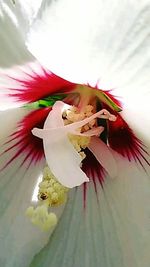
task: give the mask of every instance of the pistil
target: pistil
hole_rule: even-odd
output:
[[[68,105],[61,101],[57,101],[54,105],[47,118],[44,125],[43,129],[34,128],[32,131],[33,134],[38,137],[43,139],[44,149],[46,159],[49,167],[57,178],[61,184],[69,188],[81,185],[82,183],[90,181],[86,175],[81,169],[82,160],[85,156],[83,152],[88,145],[92,136],[96,136],[98,140],[100,135],[103,131],[104,127],[98,125],[97,119],[106,119],[114,122],[117,118],[105,109],[100,110],[97,112],[92,111],[91,107],[86,108],[86,112],[82,111],[84,116],[82,116],[81,111],[77,109],[72,106]],[[57,164],[57,159],[64,164],[62,166]],[[71,143],[67,135],[72,135]],[[72,108],[74,110],[72,115],[70,117],[69,113],[72,112]],[[75,145],[75,147],[71,144],[72,140]],[[79,136],[79,138],[76,137]]]

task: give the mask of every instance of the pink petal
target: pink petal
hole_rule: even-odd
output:
[[[91,141],[88,147],[90,150],[94,155],[98,161],[102,166],[108,173],[112,178],[116,177],[118,172],[117,169],[117,164],[114,157],[113,156],[111,152],[111,151],[107,145],[98,138],[97,137],[93,137],[92,136]]]

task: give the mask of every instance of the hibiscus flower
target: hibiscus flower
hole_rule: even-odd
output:
[[[0,264],[5,267],[89,267],[124,267],[128,266],[135,267],[140,266],[149,267],[150,261],[149,251],[150,245],[149,222],[150,214],[149,201],[150,197],[149,166],[149,134],[150,130],[149,107],[149,78],[148,74],[149,62],[149,4],[146,0],[141,3],[125,1],[119,6],[119,1],[78,1],[63,0],[50,3],[46,1],[39,1],[37,6],[34,1],[21,3],[12,2],[0,3],[1,11],[1,45],[3,52],[1,56],[0,105],[0,120],[1,124],[0,139],[0,210],[1,214],[0,223]]]

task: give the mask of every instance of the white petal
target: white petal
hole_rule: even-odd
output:
[[[83,207],[83,192],[81,187],[72,191],[64,213],[60,222],[48,244],[34,259],[30,267],[51,267],[55,266],[68,267],[92,267],[125,267],[129,266],[136,267],[149,267],[150,258],[149,251],[150,242],[149,223],[149,215],[150,209],[149,205],[150,189],[150,182],[148,178],[144,173],[140,173],[137,168],[127,161],[126,162],[114,154],[118,163],[119,171],[118,177],[114,179],[107,177],[102,188],[96,179],[96,174],[94,175],[96,183],[97,195],[93,183],[87,183],[87,199],[85,209]]]
[[[117,167],[117,163],[114,158],[111,151],[106,144],[97,137],[93,137],[92,136],[91,141],[88,147],[90,150],[94,155],[98,161],[102,166],[108,173],[111,176],[109,177],[115,178],[117,176],[118,172]]]
[[[1,265],[3,262],[3,266],[11,266],[26,267],[30,262],[32,258],[42,247],[42,246],[46,244],[48,238],[48,234],[43,233],[31,224],[30,220],[26,217],[25,213],[27,208],[32,205],[31,200],[36,181],[40,173],[39,170],[41,166],[37,169],[33,169],[25,173],[24,169],[19,171],[17,170],[18,164],[13,163],[15,164],[6,170],[5,174],[0,173],[0,213],[1,217],[0,222],[0,234],[1,238],[0,247],[0,253]]]
[[[34,203],[31,203],[34,188],[43,167],[43,163],[33,168],[33,167],[27,170],[27,166],[25,165],[20,169],[18,169],[21,163],[23,155],[18,158],[4,170],[0,172],[0,264],[4,267],[27,267],[35,254],[45,245],[51,232],[43,233],[31,224],[30,220],[25,216],[26,209]],[[15,109],[17,110],[6,111],[1,112],[0,115],[1,130],[0,133],[0,155],[9,144],[1,145],[8,141],[7,136],[12,133],[15,129],[17,122],[28,112],[21,109]],[[8,152],[5,156],[5,154],[0,156],[0,169],[8,159]],[[10,158],[12,156],[12,152],[10,150],[9,154]],[[59,211],[58,217],[61,213],[61,209]],[[13,153],[16,152],[14,148]]]
[[[129,124],[134,130],[138,136],[148,144],[150,149],[150,120],[149,113],[150,115],[149,97],[147,99],[142,97],[138,100],[134,99],[132,103],[128,103],[128,100],[126,100],[126,104],[127,103],[122,113],[122,115]]]
[[[16,103],[9,97],[5,94],[7,94],[11,92],[5,88],[18,88],[18,84],[8,78],[7,75],[14,70],[15,74],[14,77],[16,77],[18,72],[19,75],[19,68],[14,68],[14,66],[21,64],[25,64],[25,63],[30,61],[33,60],[33,56],[27,51],[22,34],[19,29],[18,26],[17,22],[15,20],[15,15],[13,14],[13,7],[10,3],[10,0],[9,2],[10,6],[3,2],[0,2],[0,11],[1,9],[0,16],[0,49],[1,53],[0,60],[0,110],[7,109],[8,107],[10,108],[16,106]],[[13,70],[9,70],[6,68],[11,68],[13,67]],[[11,6],[12,8],[12,9],[9,7]]]
[[[36,17],[40,8],[42,0],[33,0],[29,1],[29,0],[24,1],[20,0],[15,1],[11,0],[7,0],[3,1],[0,1],[0,3],[1,9],[2,9],[8,14],[19,30],[21,35],[25,38],[26,37],[26,33],[29,29],[30,26],[32,22]]]
[[[39,75],[43,75],[43,70],[40,64],[36,61],[31,61],[33,62],[28,62],[27,64],[14,66],[12,68],[6,69],[1,69],[0,84],[0,110],[5,110],[14,108],[22,106],[26,104],[27,102],[26,100],[22,99],[22,101],[18,101],[17,97],[12,97],[17,93],[17,89],[19,89],[21,95],[21,90],[25,90],[26,93],[28,90],[28,86],[21,82],[18,81],[22,81],[24,82],[28,81],[29,82],[30,80],[33,81],[34,77]],[[11,93],[11,98],[10,96]]]
[[[33,58],[29,52],[27,51],[22,34],[13,20],[10,14],[12,14],[6,9],[4,4],[0,2],[1,13],[0,14],[0,40],[1,38],[0,46],[1,54],[0,61],[0,65],[1,69],[3,67],[7,68],[13,66],[13,65],[22,64],[32,59],[34,59]]]
[[[41,6],[42,0],[29,0],[21,1],[23,0],[20,0],[16,1],[16,6],[15,4],[16,9],[16,13],[19,23],[19,27],[22,26],[21,30],[22,29],[25,33],[25,29],[27,31],[33,21],[37,16],[40,8]]]
[[[0,110],[2,110],[20,105],[20,103],[16,104],[14,100],[8,96],[10,92],[7,88],[18,88],[18,84],[8,78],[7,75],[11,73],[6,68],[14,67],[14,66],[19,64],[23,64],[29,61],[33,60],[33,58],[27,50],[25,46],[24,41],[20,32],[17,26],[13,20],[11,16],[12,15],[11,10],[4,8],[5,7],[4,3],[0,3],[0,10],[1,8],[0,17],[0,49],[1,53],[0,60]],[[16,74],[17,73],[15,73],[14,78]],[[17,72],[19,73],[18,69]]]
[[[138,139],[142,141],[143,147],[147,152],[148,154],[145,153],[141,151],[143,156],[149,163],[150,165],[150,119],[149,115],[150,113],[149,96],[145,96],[141,95],[142,96],[138,98],[134,97],[131,102],[129,98],[124,98],[125,106],[122,112],[122,116],[126,121]],[[149,174],[150,172],[150,168],[148,164],[140,156],[140,159],[144,167]]]
[[[120,4],[120,0],[114,1],[108,0],[104,1],[100,0],[86,0],[82,1],[78,0],[63,0],[50,3],[43,11],[43,15],[41,19],[37,19],[29,33],[28,42],[29,49],[38,59],[41,63],[55,73],[69,80],[79,82],[94,82],[100,81],[100,87],[105,89],[118,88],[123,92],[132,90],[135,94],[140,94],[142,85],[142,92],[149,91],[150,80],[149,77],[149,68],[150,52],[149,47],[150,41],[149,36],[150,30],[149,26],[150,20],[150,6],[149,1],[125,0]]]

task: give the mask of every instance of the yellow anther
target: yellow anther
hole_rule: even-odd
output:
[[[47,190],[48,194],[50,195],[54,193],[55,191],[55,189],[50,185]]]
[[[67,197],[67,195],[68,189],[59,183],[48,167],[45,167],[43,173],[43,181],[40,183],[39,190],[38,198],[41,200],[41,199],[47,199],[47,202],[49,206],[58,206],[62,204],[66,201]],[[49,179],[46,178],[49,177]],[[43,197],[44,195],[44,198]]]
[[[40,189],[41,188],[45,188],[48,187],[49,183],[49,181],[45,181],[47,180],[44,181],[39,184]]]
[[[26,214],[31,220],[31,222],[39,227],[43,230],[46,231],[57,223],[57,218],[55,214],[53,213],[48,213],[48,208],[51,207],[56,207],[60,205],[65,203],[67,199],[67,193],[69,189],[60,184],[52,173],[48,167],[45,167],[43,171],[43,180],[39,185],[38,199],[40,200],[40,205],[35,208],[35,210],[32,206],[27,209]],[[41,205],[42,201],[45,204]]]
[[[83,151],[79,153],[82,159],[83,160],[86,156],[86,155]]]
[[[80,155],[82,159],[83,160],[86,156],[84,152],[81,150],[84,149],[89,145],[90,141],[90,137],[85,136],[81,136],[77,135],[68,134],[68,137],[70,141],[74,147]]]
[[[54,177],[53,179],[51,178],[49,182],[49,186],[50,185],[53,187],[55,183]]]
[[[59,198],[58,194],[55,192],[51,195],[51,198],[53,202],[57,202]]]
[[[94,114],[92,112],[94,108],[93,107],[92,105],[89,105],[85,106],[85,113],[88,113],[88,111],[91,115],[91,113]]]
[[[61,185],[60,184],[56,182],[53,186],[54,189],[56,190],[60,190],[61,189]]]
[[[36,208],[35,208],[31,206],[27,209],[26,214],[31,220],[32,223],[37,226],[42,230],[44,231],[48,231],[49,229],[57,224],[57,218],[55,214],[53,213],[49,213],[48,210],[48,205],[46,204],[39,206]]]

